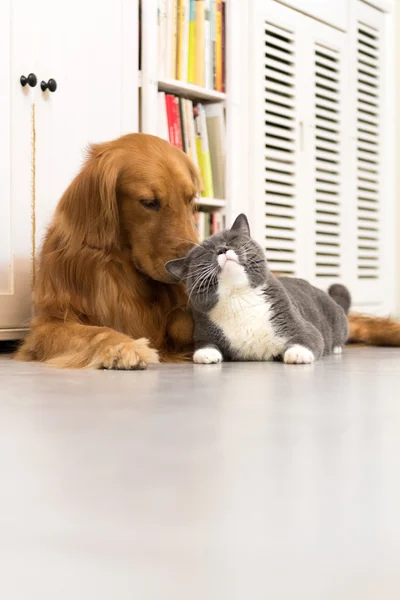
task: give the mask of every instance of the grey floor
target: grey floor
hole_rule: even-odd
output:
[[[13,363],[3,356],[0,361],[0,597],[5,600],[112,600],[266,600],[285,599],[330,600],[398,600],[400,596],[400,350],[353,348],[313,365],[295,366],[279,364],[228,364],[221,366],[160,366],[144,372],[58,371],[40,365]]]

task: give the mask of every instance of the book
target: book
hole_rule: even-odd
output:
[[[208,197],[212,198],[214,196],[210,156],[209,149],[207,132],[206,117],[204,107],[200,104],[196,104],[193,109],[194,111],[194,115],[196,135],[196,144],[198,160],[202,181],[202,190],[201,195],[204,197]]]
[[[211,0],[204,0],[205,11],[204,24],[204,86],[213,89],[212,67],[211,28]]]
[[[211,235],[213,235],[222,231],[224,227],[223,219],[223,215],[222,212],[213,212],[211,215]]]
[[[189,33],[189,0],[178,0],[178,30],[177,53],[177,79],[184,81],[187,81],[188,75],[188,55]]]
[[[210,29],[211,41],[211,86],[210,84],[211,89],[215,89],[216,65],[215,57],[216,47],[216,4],[217,0],[211,0],[211,10],[210,21],[211,25]]]
[[[199,86],[204,87],[204,55],[205,49],[204,31],[205,9],[205,0],[196,0],[195,31],[196,42],[195,47],[195,79],[194,83]]]
[[[224,216],[222,212],[214,212],[210,213],[200,210],[194,213],[194,220],[197,231],[198,229],[199,242],[203,241],[209,236],[222,231],[224,227]]]
[[[185,107],[185,99],[179,97],[179,113],[181,126],[182,136],[182,147],[183,151],[189,155],[189,141],[188,137],[189,137],[187,117]]]
[[[172,96],[173,100],[173,120],[174,138],[175,146],[182,150],[183,149],[182,136],[182,132],[180,116],[179,102],[179,98],[175,96]]]
[[[162,31],[163,36],[165,33],[166,39],[163,45],[165,52],[164,56],[162,58],[161,67],[159,71],[159,76],[164,77],[170,77],[171,73],[172,48],[173,30],[172,7],[174,0],[166,0],[166,14],[165,25]],[[161,23],[162,26],[162,20]]]
[[[160,76],[164,76],[166,71],[167,42],[168,37],[167,26],[167,18],[168,0],[159,0],[158,7],[158,64],[159,72]]]
[[[220,102],[213,104],[208,104],[204,106],[210,155],[214,194],[217,199],[225,199],[226,195],[225,183],[226,161],[226,134],[224,108]]]
[[[215,53],[215,88],[218,92],[223,90],[222,67],[222,4],[222,0],[216,0],[216,30]]]
[[[169,141],[169,132],[167,114],[165,92],[158,92],[158,100],[157,129],[157,133],[159,137]]]
[[[199,164],[198,160],[195,127],[194,119],[193,102],[187,98],[185,101],[187,121],[188,121],[188,127],[189,155],[195,165],[199,168]]]
[[[226,49],[226,0],[223,0],[222,7],[222,92],[226,92],[226,53],[225,55]]]
[[[190,83],[195,83],[196,40],[196,0],[189,0],[189,30],[188,59],[188,70],[187,81]]]
[[[169,75],[172,79],[176,79],[177,75],[177,69],[176,71],[177,61],[177,49],[178,27],[178,0],[172,0],[171,15],[171,20],[172,24],[171,27],[172,32],[171,45],[171,53],[169,58],[170,62]]]
[[[168,133],[169,142],[174,145],[176,145],[175,135],[174,122],[174,96],[169,94],[165,94],[166,110],[167,115]]]

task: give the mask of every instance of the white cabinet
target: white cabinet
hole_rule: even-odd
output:
[[[394,308],[394,288],[391,267],[394,263],[393,190],[389,183],[392,175],[389,154],[390,105],[386,102],[390,95],[387,76],[387,48],[384,40],[386,15],[360,1],[352,2],[347,34],[274,1],[255,0],[252,5],[250,48],[250,76],[249,87],[252,91],[252,111],[250,117],[250,174],[252,206],[251,220],[256,237],[266,250],[271,268],[276,272],[304,277],[325,290],[334,281],[346,283],[352,292],[355,307],[377,312],[388,312]],[[382,163],[385,157],[387,178],[382,178]]]
[[[25,35],[29,29],[29,10],[25,13],[9,1],[0,2],[0,62],[2,77],[2,89],[0,95],[0,295],[0,328],[3,332],[0,338],[15,337],[11,330],[22,328],[31,317],[32,251],[33,247],[31,202],[32,196],[31,184],[32,112],[32,88],[28,85],[22,88],[19,80],[21,75],[29,76],[30,48],[25,46],[26,54],[24,58],[24,43]],[[22,47],[16,43],[17,38],[21,41]]]
[[[276,0],[293,8],[303,13],[342,30],[346,30],[348,26],[349,0]]]
[[[7,0],[0,5],[0,60],[7,93],[0,96],[0,120],[1,128],[0,149],[2,164],[0,179],[1,202],[0,207],[0,339],[15,337],[17,329],[25,327],[31,317],[32,307],[31,296],[34,264],[45,229],[61,195],[80,167],[88,144],[108,140],[138,129],[138,4],[136,0],[73,0],[64,4],[46,0]],[[21,86],[20,76],[33,72],[37,78],[37,87]],[[57,89],[53,92],[40,90],[41,81],[47,82],[51,77],[57,82]]]

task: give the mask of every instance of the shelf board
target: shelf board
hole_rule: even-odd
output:
[[[196,204],[200,207],[221,208],[225,208],[226,206],[226,201],[227,200],[210,198],[201,197],[196,200]]]
[[[202,100],[216,102],[216,101],[223,102],[226,98],[226,94],[218,91],[202,87],[181,81],[172,79],[160,79],[158,82],[158,89],[165,92],[183,96],[195,100]]]

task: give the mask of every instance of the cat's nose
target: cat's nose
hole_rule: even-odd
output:
[[[225,254],[227,253],[228,249],[229,248],[223,247],[219,247],[217,251],[217,253],[218,255]]]

